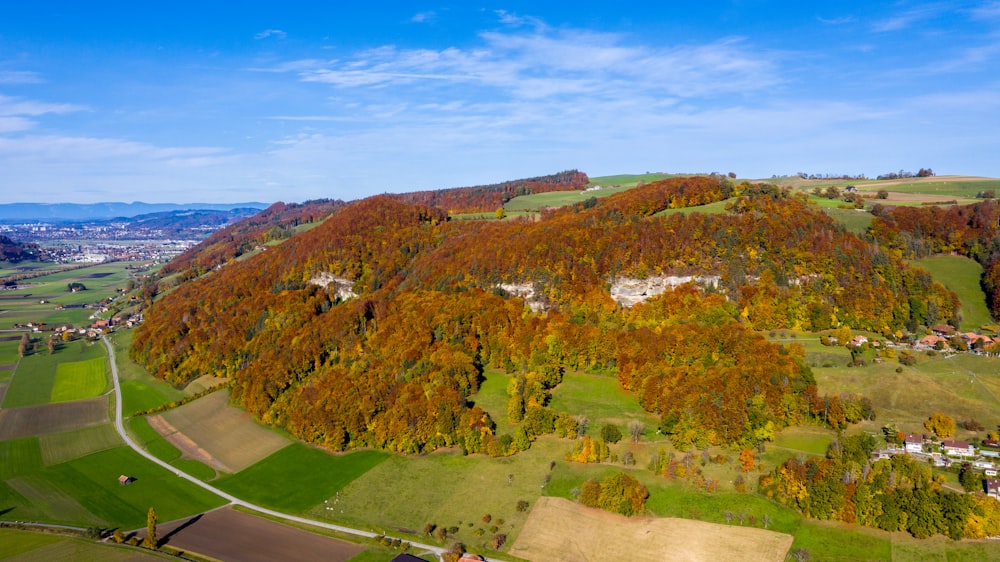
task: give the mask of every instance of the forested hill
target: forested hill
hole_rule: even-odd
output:
[[[509,200],[519,196],[555,191],[581,191],[586,189],[589,180],[587,175],[574,169],[550,175],[510,181],[488,185],[416,192],[389,195],[400,201],[438,207],[453,213],[491,212],[501,207]]]
[[[4,235],[0,235],[0,262],[9,262],[13,263],[28,260],[37,260],[41,254],[41,250],[36,244],[24,243],[18,242]]]
[[[335,449],[370,446],[413,452],[458,444],[471,453],[512,454],[538,434],[552,431],[558,414],[546,408],[547,390],[559,382],[563,368],[613,373],[647,410],[663,414],[663,428],[679,446],[729,443],[748,445],[770,438],[777,429],[816,415],[816,388],[798,350],[767,342],[756,330],[781,328],[824,329],[838,324],[890,334],[911,320],[911,302],[934,303],[942,318],[954,316],[958,298],[921,272],[849,233],[819,210],[771,185],[732,184],[725,177],[680,177],[659,181],[598,200],[542,214],[541,220],[449,221],[444,209],[378,196],[339,206],[325,222],[261,253],[180,285],[152,306],[134,339],[133,356],[155,374],[178,384],[208,372],[234,379],[233,396],[263,421],[283,427],[300,437]],[[519,423],[516,436],[495,436],[489,415],[470,403],[487,365],[516,374],[507,415]],[[684,285],[628,309],[617,305],[608,290],[617,280],[670,275],[718,278],[708,286]],[[717,214],[664,212],[727,199],[727,212]],[[833,406],[821,409],[823,422],[840,427],[845,421]],[[519,294],[533,301],[533,312]]]

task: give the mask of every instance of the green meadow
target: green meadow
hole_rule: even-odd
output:
[[[25,356],[20,361],[4,397],[3,408],[10,408],[51,403],[54,396],[67,397],[71,400],[95,396],[104,391],[107,379],[105,378],[99,390],[96,373],[98,362],[101,366],[101,377],[104,377],[105,352],[99,343],[92,343],[81,340],[63,346],[53,354],[43,351]],[[60,367],[64,364],[70,364],[74,366],[64,368],[64,375],[60,377]],[[74,373],[81,374],[82,379],[74,379]],[[80,396],[86,392],[90,396]],[[57,379],[62,381],[57,386]]]
[[[51,395],[50,402],[62,402],[89,398],[103,394],[109,385],[105,358],[95,358],[87,360],[62,363],[58,365]]]
[[[187,394],[164,381],[151,376],[140,366],[129,359],[129,350],[133,336],[133,330],[118,330],[109,337],[115,353],[123,398],[123,413],[127,415],[164,405],[182,398]]]
[[[954,255],[939,255],[911,262],[911,264],[924,269],[932,275],[933,279],[956,293],[960,297],[962,319],[960,328],[964,331],[974,331],[993,322],[986,304],[986,297],[980,283],[983,271],[982,267],[972,259]]]
[[[365,450],[339,455],[335,455],[297,442],[272,454],[263,460],[235,474],[221,478],[213,483],[219,488],[245,500],[276,509],[296,513],[303,512],[331,497],[345,486],[389,457],[387,453],[370,450]]]

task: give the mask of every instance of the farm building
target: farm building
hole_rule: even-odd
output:
[[[133,482],[135,480],[131,477],[126,475],[120,475],[118,478],[119,484],[123,486],[127,485]]]

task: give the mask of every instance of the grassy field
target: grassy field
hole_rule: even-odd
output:
[[[727,200],[720,201],[703,205],[673,209],[667,209],[656,214],[656,216],[664,216],[674,214],[685,214],[685,215],[697,212],[705,214],[717,214],[725,212],[726,205],[732,201],[727,199]]]
[[[100,543],[83,538],[49,533],[9,529],[0,529],[0,559],[27,562],[46,562],[58,560],[124,562],[139,562],[169,559],[177,559],[167,555],[109,543]]]
[[[12,408],[51,403],[54,393],[60,365],[64,363],[85,362],[95,359],[103,362],[104,350],[100,345],[86,342],[81,340],[67,345],[53,355],[44,352],[27,355],[19,363],[5,395],[3,403],[3,408]],[[76,382],[68,378],[62,384],[62,389],[57,392],[61,395],[70,395],[78,389]],[[85,387],[78,387],[81,391],[89,389]],[[71,367],[69,373],[79,367]]]
[[[57,464],[86,456],[92,453],[122,446],[122,440],[110,423],[68,432],[48,434],[39,437],[39,443],[44,464],[49,465]]]
[[[654,433],[658,424],[658,419],[641,408],[634,396],[622,389],[616,377],[575,372],[566,372],[562,383],[553,390],[550,405],[555,412],[565,411],[573,415],[584,414],[588,419],[589,434],[598,435],[602,426],[609,423],[618,425],[623,434],[627,434],[627,424],[631,421],[638,421],[644,424],[647,438]]]
[[[274,430],[261,425],[247,412],[228,403],[229,390],[220,390],[163,414],[163,418],[178,431],[186,436],[233,472],[238,472],[258,462],[290,444],[290,440]]]
[[[50,466],[44,466],[44,459],[39,440],[34,438],[0,443],[0,478],[0,511],[9,510],[5,517],[9,519],[59,522],[72,525],[99,525],[131,529],[143,526],[149,506],[155,506],[161,520],[171,520],[203,511],[222,504],[221,499],[178,478],[174,474],[147,461],[126,447],[116,447]],[[122,487],[117,479],[122,473],[136,478],[136,482]]]
[[[186,394],[182,391],[161,380],[151,376],[140,366],[129,360],[128,350],[131,345],[133,334],[133,330],[118,330],[109,338],[115,351],[116,358],[123,398],[123,412],[127,415],[135,412],[157,407],[183,398]]]
[[[386,459],[388,454],[376,451],[360,451],[336,456],[296,442],[291,445],[281,449],[254,465],[236,474],[221,478],[215,483],[217,487],[241,498],[273,508],[297,513],[305,511],[331,497],[345,486]]]
[[[133,437],[149,452],[158,458],[167,462],[172,462],[180,458],[181,454],[180,450],[170,443],[154,429],[150,426],[147,417],[134,417],[128,421],[128,426]]]
[[[94,358],[89,360],[60,363],[57,368],[50,399],[52,403],[70,401],[95,397],[105,392],[109,385],[105,358]]]
[[[929,272],[934,279],[956,293],[961,301],[961,310],[962,316],[961,327],[962,331],[973,331],[984,325],[991,324],[992,319],[986,304],[986,297],[980,284],[983,270],[981,266],[972,259],[960,256],[942,255],[911,262],[911,264],[922,268]]]
[[[877,414],[879,427],[886,423],[898,423],[900,430],[922,432],[922,421],[935,412],[942,412],[957,420],[976,419],[988,428],[997,426],[1000,421],[1000,358],[961,354],[949,358],[944,356],[930,357],[920,354],[916,366],[903,368],[894,360],[859,368],[837,367],[813,369],[821,393],[854,392],[868,397],[873,401]],[[959,439],[968,436],[960,428]],[[901,372],[896,372],[897,367],[901,367]]]

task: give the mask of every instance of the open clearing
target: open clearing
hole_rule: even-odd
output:
[[[50,400],[52,402],[63,402],[89,398],[102,394],[108,386],[108,379],[106,373],[106,360],[102,358],[95,358],[90,360],[69,362],[63,362],[58,365]]]
[[[229,390],[221,390],[165,413],[163,417],[171,426],[224,465],[230,472],[237,472],[254,464],[290,444],[290,440],[277,433],[258,424],[248,412],[228,404]],[[197,451],[189,451],[178,443],[174,443],[182,452],[189,453],[191,457],[200,460]]]
[[[911,262],[911,264],[923,268],[931,274],[933,279],[956,293],[960,297],[962,318],[961,327],[962,331],[972,331],[993,322],[986,304],[986,297],[981,285],[982,267],[972,259],[960,256],[948,255],[939,255]]]
[[[345,562],[365,550],[362,546],[305,531],[228,508],[212,511],[189,519],[176,521],[158,526],[158,534],[169,546],[221,560],[237,560],[249,562],[270,562],[276,560],[288,562],[310,562],[316,560]]]
[[[61,395],[85,398],[99,394],[106,387],[107,381],[103,367],[106,363],[103,347],[82,340],[67,344],[54,354],[44,352],[31,354],[21,358],[4,398],[3,407],[8,408],[46,404],[51,403],[54,392]],[[56,381],[61,364],[86,363],[95,360],[100,361],[102,382],[100,391],[94,391],[90,388],[77,386],[77,382],[68,375],[61,384],[62,388],[56,392]],[[87,370],[82,366],[69,367],[68,373]],[[89,396],[80,395],[81,392],[90,392]]]
[[[108,396],[102,396],[96,398],[53,404],[0,410],[0,440],[6,440],[52,433],[64,432],[109,423]]]
[[[580,505],[565,499],[545,497],[538,500],[510,553],[531,561],[584,561],[588,560],[637,562],[642,561],[658,562],[665,560],[704,561],[730,560],[782,562],[792,543],[792,536],[760,529],[669,518],[629,518]]]

